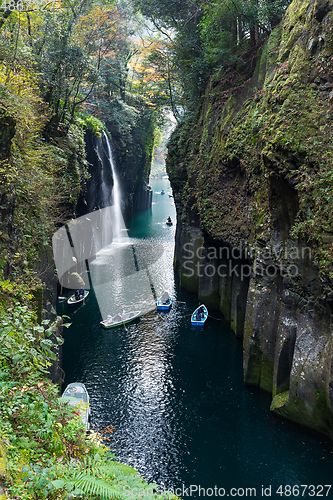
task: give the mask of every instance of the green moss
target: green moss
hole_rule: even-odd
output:
[[[283,22],[272,33],[258,56],[256,68],[251,80],[238,89],[224,90],[222,71],[212,77],[207,87],[204,103],[199,116],[184,121],[174,136],[172,151],[173,175],[185,170],[188,178],[189,193],[181,197],[186,211],[192,206],[197,207],[202,225],[210,235],[234,245],[241,239],[255,240],[269,235],[271,229],[270,178],[273,174],[292,183],[299,196],[299,216],[294,225],[292,237],[307,237],[317,242],[318,261],[323,269],[333,258],[333,246],[322,242],[333,227],[333,198],[327,194],[333,190],[331,127],[332,116],[328,92],[324,93],[319,83],[308,85],[318,76],[330,73],[333,36],[328,23],[318,22],[315,16],[319,9],[330,9],[331,5],[318,2],[309,11],[309,3],[296,0],[291,3]]]
[[[244,333],[245,314],[246,313],[242,311],[237,314],[237,327],[236,332],[235,332],[238,337],[242,337]]]
[[[7,464],[7,456],[5,447],[0,438],[0,480],[6,476]]]
[[[231,319],[231,300],[227,293],[224,293],[223,296],[222,303],[221,301],[220,309],[223,315],[227,321],[230,321]]]
[[[316,403],[313,408],[309,408],[305,403],[304,399],[290,395],[287,397],[288,392],[286,392],[276,396],[273,400],[271,406],[271,410],[276,414],[287,418],[295,422],[316,430],[332,438],[333,438],[332,428],[333,424],[333,418],[330,409],[330,407],[326,392],[322,390],[316,392]]]
[[[273,388],[273,373],[274,365],[272,361],[265,356],[263,354],[261,359],[260,378],[260,388],[268,392],[272,392]]]
[[[197,275],[195,274],[192,276],[187,276],[188,272],[186,271],[180,270],[180,277],[179,275],[180,286],[188,291],[193,293],[197,293],[199,286],[199,279]]]
[[[289,398],[289,390],[287,391],[285,391],[278,394],[274,397],[271,403],[270,410],[272,411],[275,409],[277,409],[285,405],[287,402]]]
[[[244,382],[247,384],[260,386],[261,368],[261,354],[255,347],[251,346],[248,355],[248,364],[246,372],[245,371]]]

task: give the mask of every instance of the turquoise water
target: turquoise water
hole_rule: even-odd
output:
[[[247,496],[245,488],[255,488],[257,497],[263,496],[262,488],[272,487],[270,496],[274,498],[297,497],[289,494],[289,489],[278,490],[286,495],[276,493],[280,485],[314,485],[316,488],[301,488],[299,498],[325,497],[328,489],[318,486],[332,483],[333,449],[331,442],[300,427],[271,415],[269,411],[270,395],[244,386],[242,370],[242,342],[236,339],[218,313],[214,313],[203,330],[191,327],[189,315],[198,304],[196,297],[180,290],[175,282],[172,264],[175,226],[167,227],[165,223],[167,215],[176,220],[173,199],[168,196],[170,189],[167,181],[152,181],[154,205],[151,210],[137,216],[130,225],[128,234],[131,242],[145,241],[150,244],[163,245],[164,253],[158,264],[164,288],[168,289],[175,301],[170,312],[158,314],[155,310],[146,314],[133,324],[111,330],[103,330],[98,323],[102,319],[96,296],[92,290],[85,305],[72,312],[64,307],[61,311],[71,315],[72,326],[64,332],[63,365],[66,375],[66,383],[80,381],[86,385],[91,399],[92,427],[101,430],[111,424],[117,427],[109,444],[119,460],[136,468],[148,479],[169,488],[177,488],[181,498],[208,498],[220,498],[225,487],[225,496]],[[194,489],[202,487],[200,496]],[[166,195],[160,195],[161,189],[165,189]],[[327,496],[333,498],[333,490]]]

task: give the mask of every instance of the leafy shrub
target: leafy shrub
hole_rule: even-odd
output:
[[[84,112],[79,112],[75,115],[76,121],[76,122],[79,126],[85,130],[88,130],[92,132],[97,136],[100,137],[102,133],[103,130],[106,130],[106,127],[104,123],[96,117]]]
[[[11,299],[11,303],[7,309],[0,305],[0,437],[7,445],[8,470],[7,487],[9,495],[20,500],[70,498],[108,499],[121,498],[172,499],[172,493],[165,493],[163,497],[157,493],[157,485],[147,484],[137,471],[116,461],[114,456],[103,444],[104,434],[97,431],[88,436],[85,432],[85,427],[76,408],[65,404],[58,394],[57,388],[47,378],[50,361],[56,358],[54,351],[55,346],[49,337],[54,331],[46,320],[43,326],[37,325],[35,313],[29,307]],[[16,287],[5,281],[0,287],[3,293],[7,288],[11,294]],[[109,434],[115,429],[110,425],[105,431]],[[62,338],[55,338],[58,345],[62,342]]]

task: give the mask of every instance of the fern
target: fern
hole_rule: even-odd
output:
[[[117,462],[110,462],[105,456],[102,460],[97,454],[95,458],[85,457],[82,464],[76,461],[72,461],[67,468],[57,467],[45,468],[35,465],[31,468],[27,466],[22,467],[22,472],[28,473],[23,480],[29,492],[37,495],[39,499],[60,498],[59,493],[66,500],[74,498],[85,498],[91,500],[136,500],[140,499],[151,500],[163,500],[178,499],[170,492],[161,492],[159,486],[153,483],[149,484],[133,469]]]
[[[136,500],[141,497],[147,500],[158,500],[170,499],[173,497],[173,493],[165,492],[163,496],[157,493],[159,486],[155,484],[147,484],[141,476],[132,468],[120,463],[100,458],[97,453],[94,458],[88,457],[84,458],[81,470],[78,470],[77,463],[74,462],[66,474],[66,486],[71,485],[75,489],[74,493],[82,495],[84,498],[106,500]]]
[[[122,499],[124,498],[124,494],[113,485],[109,483],[102,479],[98,479],[95,475],[86,475],[85,472],[78,472],[72,475],[72,480],[75,484],[76,488],[81,489],[84,493],[100,497],[101,500]]]

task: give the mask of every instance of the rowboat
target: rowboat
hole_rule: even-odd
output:
[[[167,218],[166,223],[166,225],[170,226],[174,225],[173,224],[172,220],[169,221]]]
[[[66,388],[62,395],[61,400],[71,405],[76,407],[78,415],[86,427],[87,432],[90,427],[90,415],[91,413],[89,403],[89,396],[86,388],[83,383],[75,382],[77,383],[70,383]]]
[[[191,325],[196,326],[204,326],[205,323],[208,317],[208,311],[205,305],[203,304],[202,304],[194,311],[191,317]]]
[[[169,310],[172,304],[172,300],[168,292],[164,292],[164,293],[161,297],[157,302],[157,310],[165,310],[163,311]]]
[[[86,299],[89,294],[89,291],[87,290],[84,291],[84,296],[77,299],[75,298],[75,294],[74,294],[68,298],[67,303],[70,305],[72,305],[80,303]]]
[[[105,328],[113,328],[130,322],[140,316],[141,312],[142,311],[131,311],[133,312],[125,313],[119,313],[114,316],[108,315],[107,319],[100,322],[101,325]]]
[[[165,192],[162,188],[161,193],[162,196],[163,194],[164,196]]]

